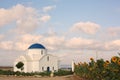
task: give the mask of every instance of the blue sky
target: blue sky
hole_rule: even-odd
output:
[[[119,26],[120,22],[119,24],[120,15],[119,17],[120,10],[119,5],[120,1],[118,0],[117,1],[109,0],[110,1],[106,0],[99,1],[93,0],[92,1],[86,0],[74,0],[76,1],[70,0],[71,1],[65,0],[34,0],[36,1],[30,0],[32,1],[28,0],[19,0],[21,1],[15,0],[11,0],[13,1],[7,0],[1,0],[0,7],[3,8],[9,8],[18,4],[22,4],[26,6],[31,6],[35,8],[40,10],[42,7],[51,5],[55,5],[56,7],[56,9],[51,12],[50,13],[51,17],[52,15],[52,20],[50,20],[54,23],[58,21],[59,22],[66,24],[66,25],[71,23],[71,24],[77,21],[92,21],[102,25],[103,26],[107,27],[112,26]],[[64,16],[64,20],[63,18]]]
[[[4,56],[0,60],[1,65],[12,65],[14,60],[20,55],[22,55],[25,50],[32,44],[37,42],[42,44],[47,48],[48,48],[49,53],[59,56],[60,58],[63,62],[63,64],[68,63],[73,59],[77,62],[78,61],[88,61],[90,57],[95,57],[95,54],[97,50],[101,58],[110,59],[108,58],[114,55],[118,55],[115,53],[119,52],[120,42],[120,22],[119,24],[120,18],[120,4],[119,6],[120,1],[118,0],[115,1],[111,0],[30,0],[0,0],[0,46],[1,44],[0,51],[1,51],[0,56]],[[86,58],[82,59],[81,56],[86,56]],[[64,59],[65,56],[69,56],[68,58]],[[7,63],[2,63],[3,60],[7,61],[5,62]],[[4,57],[8,54],[7,58]]]

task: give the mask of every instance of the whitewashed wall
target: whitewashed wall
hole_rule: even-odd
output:
[[[29,49],[27,54],[33,59],[31,60],[38,60],[43,56],[46,54],[47,54],[47,53],[46,49]],[[40,53],[43,51],[43,54]]]
[[[53,67],[54,67],[54,71],[58,71],[58,65],[59,67],[58,62],[58,58],[49,54],[45,55],[41,60],[40,58],[39,68],[40,72],[43,72],[42,67],[44,67],[44,71],[48,70],[47,69],[47,67],[50,67],[50,71],[53,71]],[[47,61],[47,57],[49,56],[49,61]]]
[[[22,71],[19,69],[17,69],[16,64],[20,61],[24,63],[24,68],[23,72],[42,72],[47,70],[47,67],[50,67],[50,71],[53,71],[53,67],[54,67],[54,71],[58,71],[59,62],[57,57],[49,54],[47,54],[47,50],[45,49],[28,49],[27,53],[24,55],[19,57],[14,63],[14,71]],[[49,62],[47,59],[48,55],[49,57]],[[42,70],[42,67],[44,67],[44,70]],[[42,51],[42,55],[41,53]]]
[[[16,60],[14,63],[14,71],[22,71],[16,67],[16,64],[19,62],[23,62],[24,64],[24,68],[23,72],[27,72],[27,62],[24,56],[21,56],[17,59]]]

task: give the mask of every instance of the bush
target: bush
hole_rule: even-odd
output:
[[[0,70],[0,75],[14,75],[21,76],[19,75],[26,76],[31,76],[38,75],[45,76],[49,76],[51,72],[46,72],[48,71],[44,72],[33,72],[35,73],[31,72],[33,73],[28,73],[16,71],[16,72],[8,70],[9,71]]]
[[[41,76],[50,76],[51,72],[48,72],[47,71],[39,73]]]
[[[62,70],[60,70],[62,69],[58,70],[58,72],[55,72],[54,74],[55,76],[59,76],[70,75],[74,73],[72,71]]]

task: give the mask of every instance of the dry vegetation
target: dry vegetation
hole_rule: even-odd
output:
[[[67,76],[63,76],[49,77],[30,77],[26,76],[28,77],[18,76],[4,76],[6,75],[2,76],[1,74],[0,79],[1,80],[82,80],[84,79],[79,79],[76,77],[72,75]]]

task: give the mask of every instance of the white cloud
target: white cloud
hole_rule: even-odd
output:
[[[35,35],[29,34],[25,34],[20,36],[19,37],[18,39],[23,42],[28,42],[28,43],[36,41],[35,42],[41,41],[39,40],[43,37],[40,35]]]
[[[32,13],[36,11],[32,8],[30,7],[24,7],[23,5],[19,4],[15,5],[17,6],[13,6],[13,7],[8,9],[0,8],[0,27],[1,27],[12,22],[20,19],[26,16],[27,15],[34,14]]]
[[[0,49],[8,50],[12,50],[13,48],[13,42],[11,41],[2,41],[1,43],[0,41],[0,46],[1,44]]]
[[[33,35],[29,34],[26,34],[22,35],[16,38],[16,42],[14,43],[15,47],[16,45],[15,50],[25,50],[32,44],[37,42],[41,42],[39,41],[43,38],[42,37],[41,35]]]
[[[54,30],[55,29],[49,28],[47,33],[46,34],[50,36],[53,36],[57,34]]]
[[[14,22],[16,26],[14,30],[13,28],[11,32],[20,33],[29,33],[35,31],[38,26],[40,27],[40,23],[41,24],[48,21],[49,19],[50,21],[51,16],[47,15],[42,14],[44,15],[42,16],[41,17],[42,13],[38,13],[38,11],[34,8],[30,7],[26,7],[20,4],[16,4],[18,5],[12,7],[8,9],[0,8],[0,27],[4,26],[13,22]]]
[[[27,50],[28,46],[29,48],[29,43],[21,42],[16,42],[15,44],[14,42],[14,47],[15,45],[14,50],[19,51],[23,51]]]
[[[58,36],[54,35],[56,36],[50,36],[44,37],[43,42],[47,47],[48,49],[53,50],[60,49],[58,48],[63,47],[62,44],[64,44],[65,38],[63,37]]]
[[[108,28],[108,34],[113,37],[114,36],[119,36],[120,32],[120,27],[112,27]]]
[[[38,26],[39,23],[37,19],[33,17],[29,17],[31,16],[28,17],[24,19],[17,20],[17,28],[15,30],[17,34],[17,32],[22,33],[31,32],[35,30]]]
[[[117,46],[120,46],[120,40],[116,40],[111,42]]]
[[[44,22],[48,22],[46,21],[50,20],[51,16],[47,15],[45,15],[41,17],[40,20],[40,21]]]
[[[81,48],[85,49],[83,48],[88,48],[92,46],[95,41],[91,39],[86,39],[78,37],[74,37],[66,41],[66,47],[69,49],[83,49]]]
[[[106,50],[120,50],[120,40],[115,40],[107,42],[106,41],[105,46]]]
[[[5,36],[0,34],[0,40],[4,38],[4,37]]]
[[[32,44],[37,42],[42,44],[49,50],[55,51],[61,49],[64,51],[66,50],[70,50],[72,49],[73,51],[85,49],[86,50],[101,50],[99,51],[104,50],[102,51],[109,50],[119,50],[120,44],[120,40],[116,40],[104,42],[91,39],[88,39],[80,37],[75,37],[68,39],[67,38],[63,36],[54,35],[50,36],[52,35],[47,36],[37,35],[26,34],[22,35],[17,38],[16,37],[16,42],[13,43],[12,46],[17,46],[13,48],[12,47],[9,49],[21,50],[25,50]],[[5,41],[4,44],[5,46]],[[7,42],[6,45],[8,44]],[[2,43],[1,46],[3,45]],[[6,49],[8,49],[7,47]]]
[[[55,6],[45,6],[47,7],[43,7],[43,11],[46,12],[50,11],[55,8],[57,7]]]
[[[72,26],[71,31],[83,32],[89,34],[95,34],[98,30],[100,27],[101,26],[97,24],[92,22],[80,22],[76,23]]]
[[[12,50],[23,51],[27,49],[32,43],[40,42],[40,41],[42,37],[41,35],[36,35],[26,34],[22,34],[24,35],[16,36],[16,38],[10,41],[5,41],[1,40],[0,44],[0,46],[1,44],[0,49],[7,50]]]

